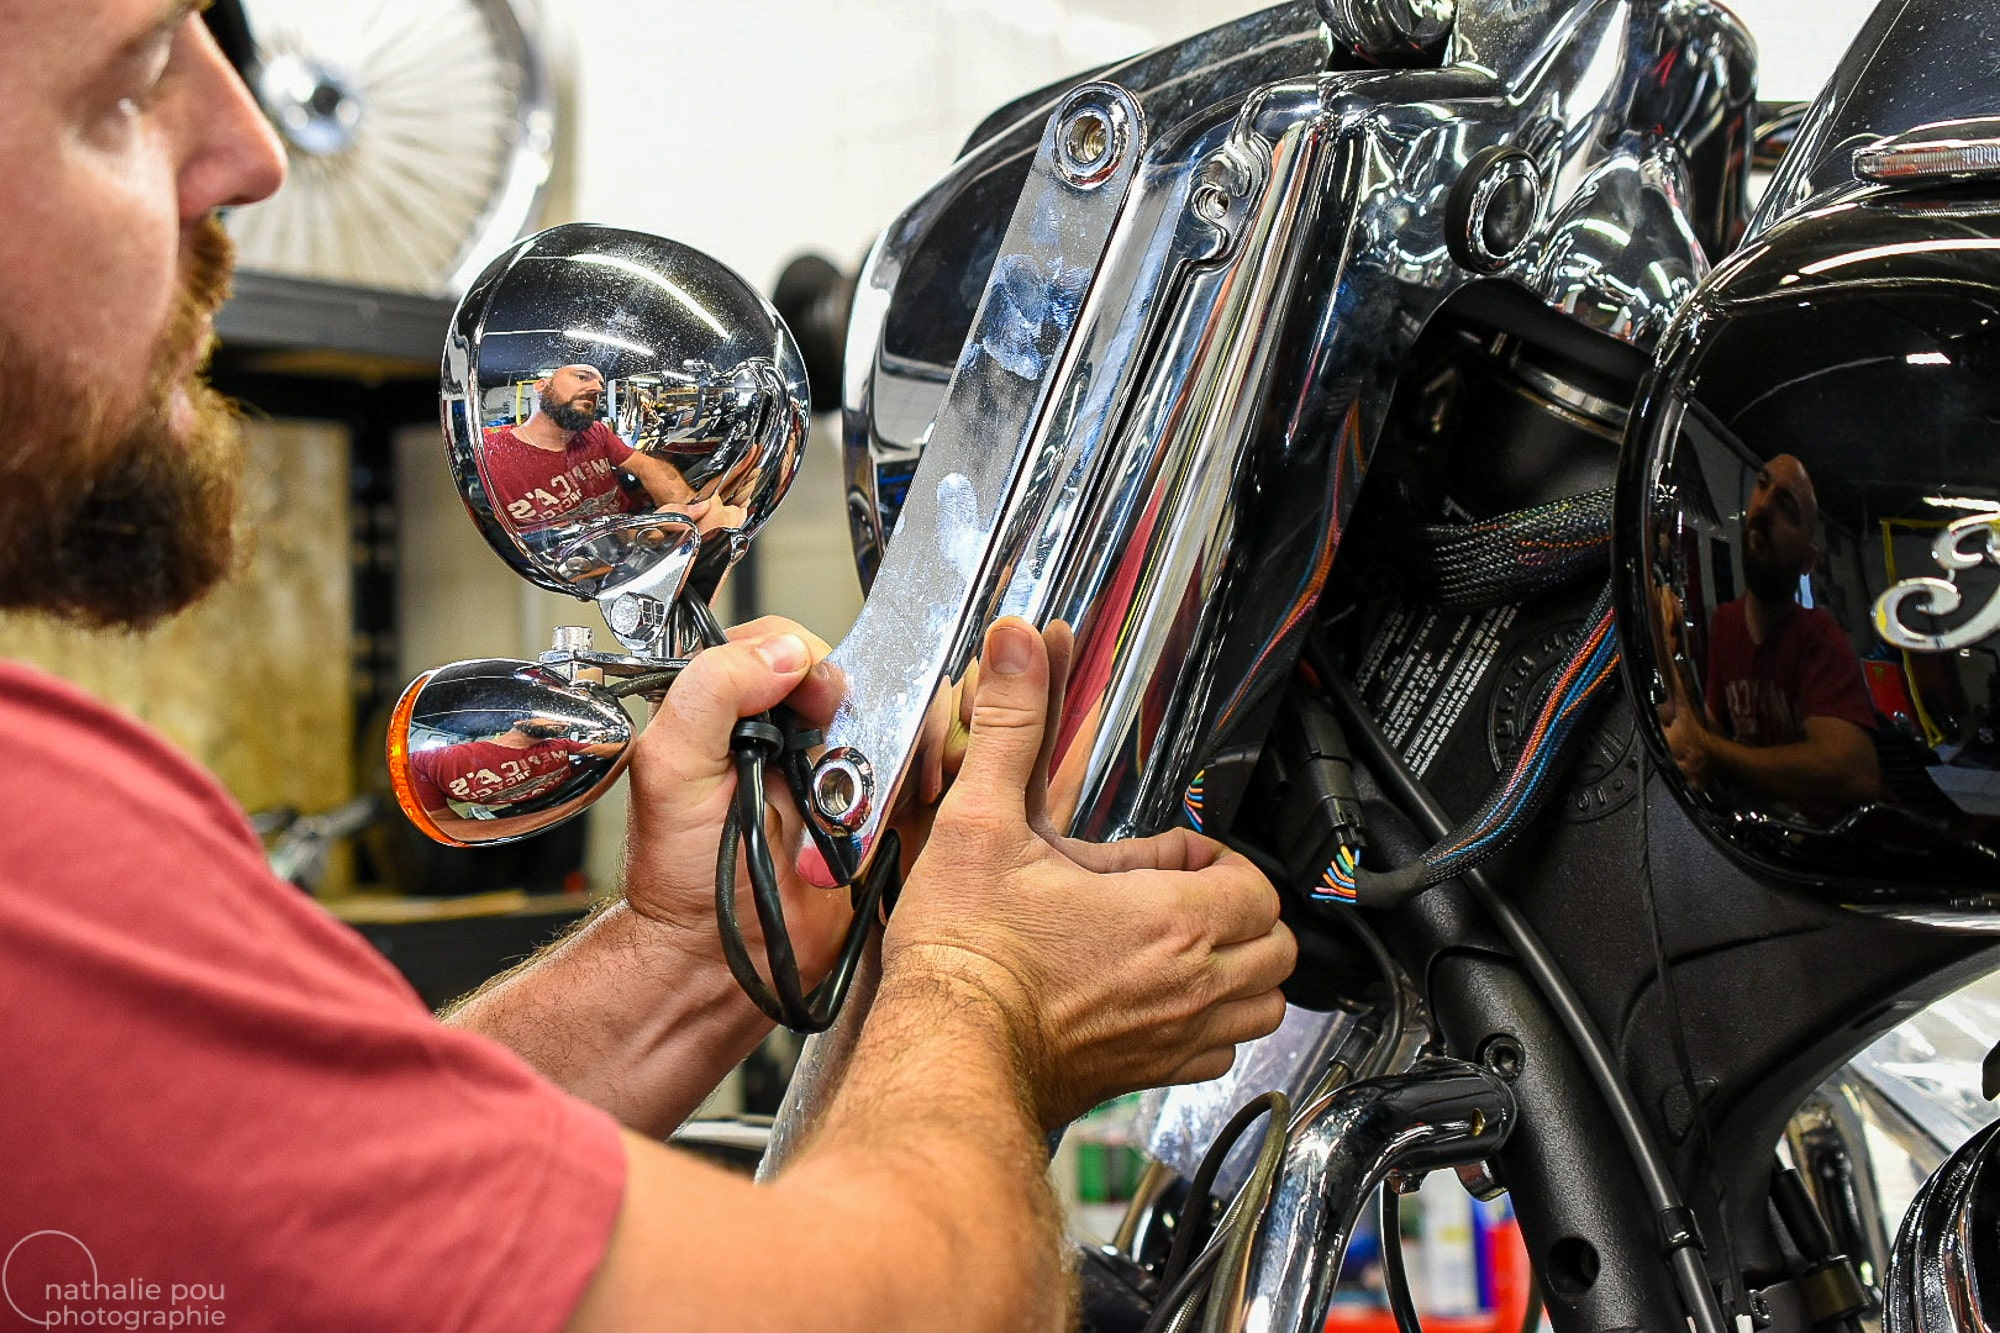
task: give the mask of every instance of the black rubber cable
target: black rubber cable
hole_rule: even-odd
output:
[[[899,837],[893,830],[882,833],[876,861],[865,881],[855,883],[852,849],[834,842],[808,817],[807,824],[834,874],[850,888],[855,915],[831,973],[808,994],[805,990],[785,920],[781,887],[764,820],[766,765],[776,760],[804,810],[809,772],[802,752],[818,735],[794,730],[789,715],[779,710],[738,721],[730,742],[738,781],[724,821],[717,859],[716,895],[718,929],[727,967],[747,996],[771,1020],[802,1034],[824,1031],[838,1014],[855,975],[861,952],[900,863]],[[736,870],[739,845],[752,890],[753,904],[763,933],[771,983],[757,976],[736,908]],[[705,602],[693,597],[682,601],[707,647],[726,644],[727,635]]]
[[[781,891],[764,821],[764,759],[754,751],[736,751],[737,783],[735,797],[742,851],[752,889],[753,905],[764,935],[766,954],[774,988],[786,1013],[810,1020],[810,1006],[804,994],[795,953],[785,921]]]
[[[1481,870],[1467,868],[1458,877],[1507,938],[1569,1036],[1613,1118],[1659,1224],[1674,1278],[1696,1333],[1731,1333],[1701,1260],[1692,1214],[1687,1210],[1629,1092],[1617,1074],[1605,1044],[1558,964],[1520,913],[1500,895]],[[1410,770],[1343,674],[1328,671],[1322,679],[1344,721],[1367,752],[1379,779],[1402,801],[1408,814],[1434,838],[1444,838],[1452,828],[1448,815]]]
[[[787,1017],[778,1000],[757,973],[743,936],[735,905],[736,889],[735,881],[737,834],[737,815],[733,800],[725,816],[718,856],[716,894],[718,930],[726,964],[738,985],[765,1016],[782,1025]]]
[[[1384,1287],[1390,1310],[1400,1333],[1421,1333],[1421,1324],[1410,1293],[1402,1243],[1399,1196],[1386,1182],[1378,1187],[1378,1227],[1383,1260]]]
[[[1369,1078],[1384,1074],[1401,1046],[1405,1028],[1405,1021],[1400,971],[1374,928],[1359,915],[1345,908],[1327,909],[1348,925],[1373,959],[1389,991],[1383,1031],[1358,1077]]]
[[[1170,1325],[1176,1314],[1209,1277],[1222,1252],[1222,1246],[1212,1245],[1203,1250],[1161,1298],[1141,1333],[1160,1333]]]
[[[1194,1238],[1199,1228],[1192,1223],[1191,1215],[1194,1209],[1205,1209],[1216,1178],[1224,1162],[1244,1133],[1257,1119],[1271,1112],[1277,1105],[1277,1095],[1266,1093],[1241,1106],[1219,1133],[1204,1155],[1191,1182],[1186,1209],[1160,1276],[1161,1284],[1170,1286],[1177,1281],[1194,1252]]]

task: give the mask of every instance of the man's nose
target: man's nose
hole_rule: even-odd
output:
[[[220,207],[256,202],[273,194],[285,181],[286,161],[282,145],[246,86],[216,44],[201,19],[189,17],[191,113],[184,132],[190,137],[178,180],[182,221],[192,222]]]

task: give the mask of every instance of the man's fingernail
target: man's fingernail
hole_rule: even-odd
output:
[[[765,641],[756,646],[758,654],[775,673],[788,674],[799,672],[808,665],[809,653],[804,641],[795,635],[784,634]]]
[[[1032,644],[1028,631],[1017,625],[997,626],[992,633],[989,645],[989,657],[993,670],[1002,675],[1019,674],[1027,668],[1032,658]]]

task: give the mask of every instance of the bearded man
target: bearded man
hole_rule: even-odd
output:
[[[699,522],[707,507],[672,464],[628,447],[598,415],[605,388],[603,374],[594,366],[573,363],[534,381],[535,406],[527,420],[516,425],[491,427],[483,433],[484,469],[495,511],[505,513],[518,532],[531,533],[633,509],[617,479],[619,469],[631,471],[656,506],[673,505]]]
[[[1670,745],[1691,783],[1700,788],[1718,779],[1740,791],[1784,803],[1818,819],[1834,820],[1879,795],[1879,766],[1871,735],[1876,722],[1860,663],[1838,622],[1822,610],[1801,605],[1798,588],[1817,562],[1818,506],[1811,478],[1798,458],[1780,453],[1759,469],[1742,521],[1741,559],[1747,592],[1718,608],[1710,623],[1703,719],[1689,710],[1667,729]]]
[[[728,741],[736,720],[781,703],[824,719],[838,690],[821,645],[787,622],[758,621],[690,665],[637,745],[623,895],[573,935],[436,1022],[383,958],[270,873],[242,812],[208,774],[142,725],[39,671],[0,662],[0,724],[11,738],[0,839],[0,1248],[6,1299],[29,1322],[270,1328],[993,1330],[1061,1326],[1065,1296],[1041,1136],[1100,1099],[1141,1085],[1220,1074],[1238,1042],[1274,1029],[1294,951],[1270,887],[1243,859],[1189,833],[1096,848],[1047,837],[1030,797],[1052,680],[1047,645],[1025,622],[1003,621],[988,636],[964,765],[884,935],[878,999],[833,1104],[785,1172],[762,1188],[671,1151],[658,1142],[769,1028],[729,977],[711,917],[713,856],[733,787]],[[228,568],[238,448],[231,412],[197,377],[229,265],[214,211],[276,190],[283,160],[253,101],[186,0],[75,0],[59,8],[2,0],[11,71],[1,87],[0,347],[10,359],[0,429],[0,602],[102,626],[145,626],[189,603]],[[804,970],[823,974],[844,924],[845,902],[788,872],[783,886]],[[777,831],[796,848],[800,816],[780,799]]]

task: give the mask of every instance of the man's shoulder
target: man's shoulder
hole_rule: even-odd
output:
[[[9,784],[19,786],[11,817],[14,833],[37,839],[60,838],[66,830],[101,820],[147,822],[170,810],[178,817],[214,825],[225,837],[255,840],[240,807],[215,778],[159,732],[67,681],[24,663],[0,660],[0,726],[10,738]],[[46,822],[30,816],[29,807],[45,810]]]
[[[622,455],[632,452],[630,448],[607,422],[600,419],[593,422],[573,438],[569,447],[573,450],[584,449],[594,454],[603,453]]]
[[[1821,607],[1802,607],[1798,620],[1800,637],[1816,642],[1837,642],[1851,652],[1852,648],[1846,632],[1837,619]]]

